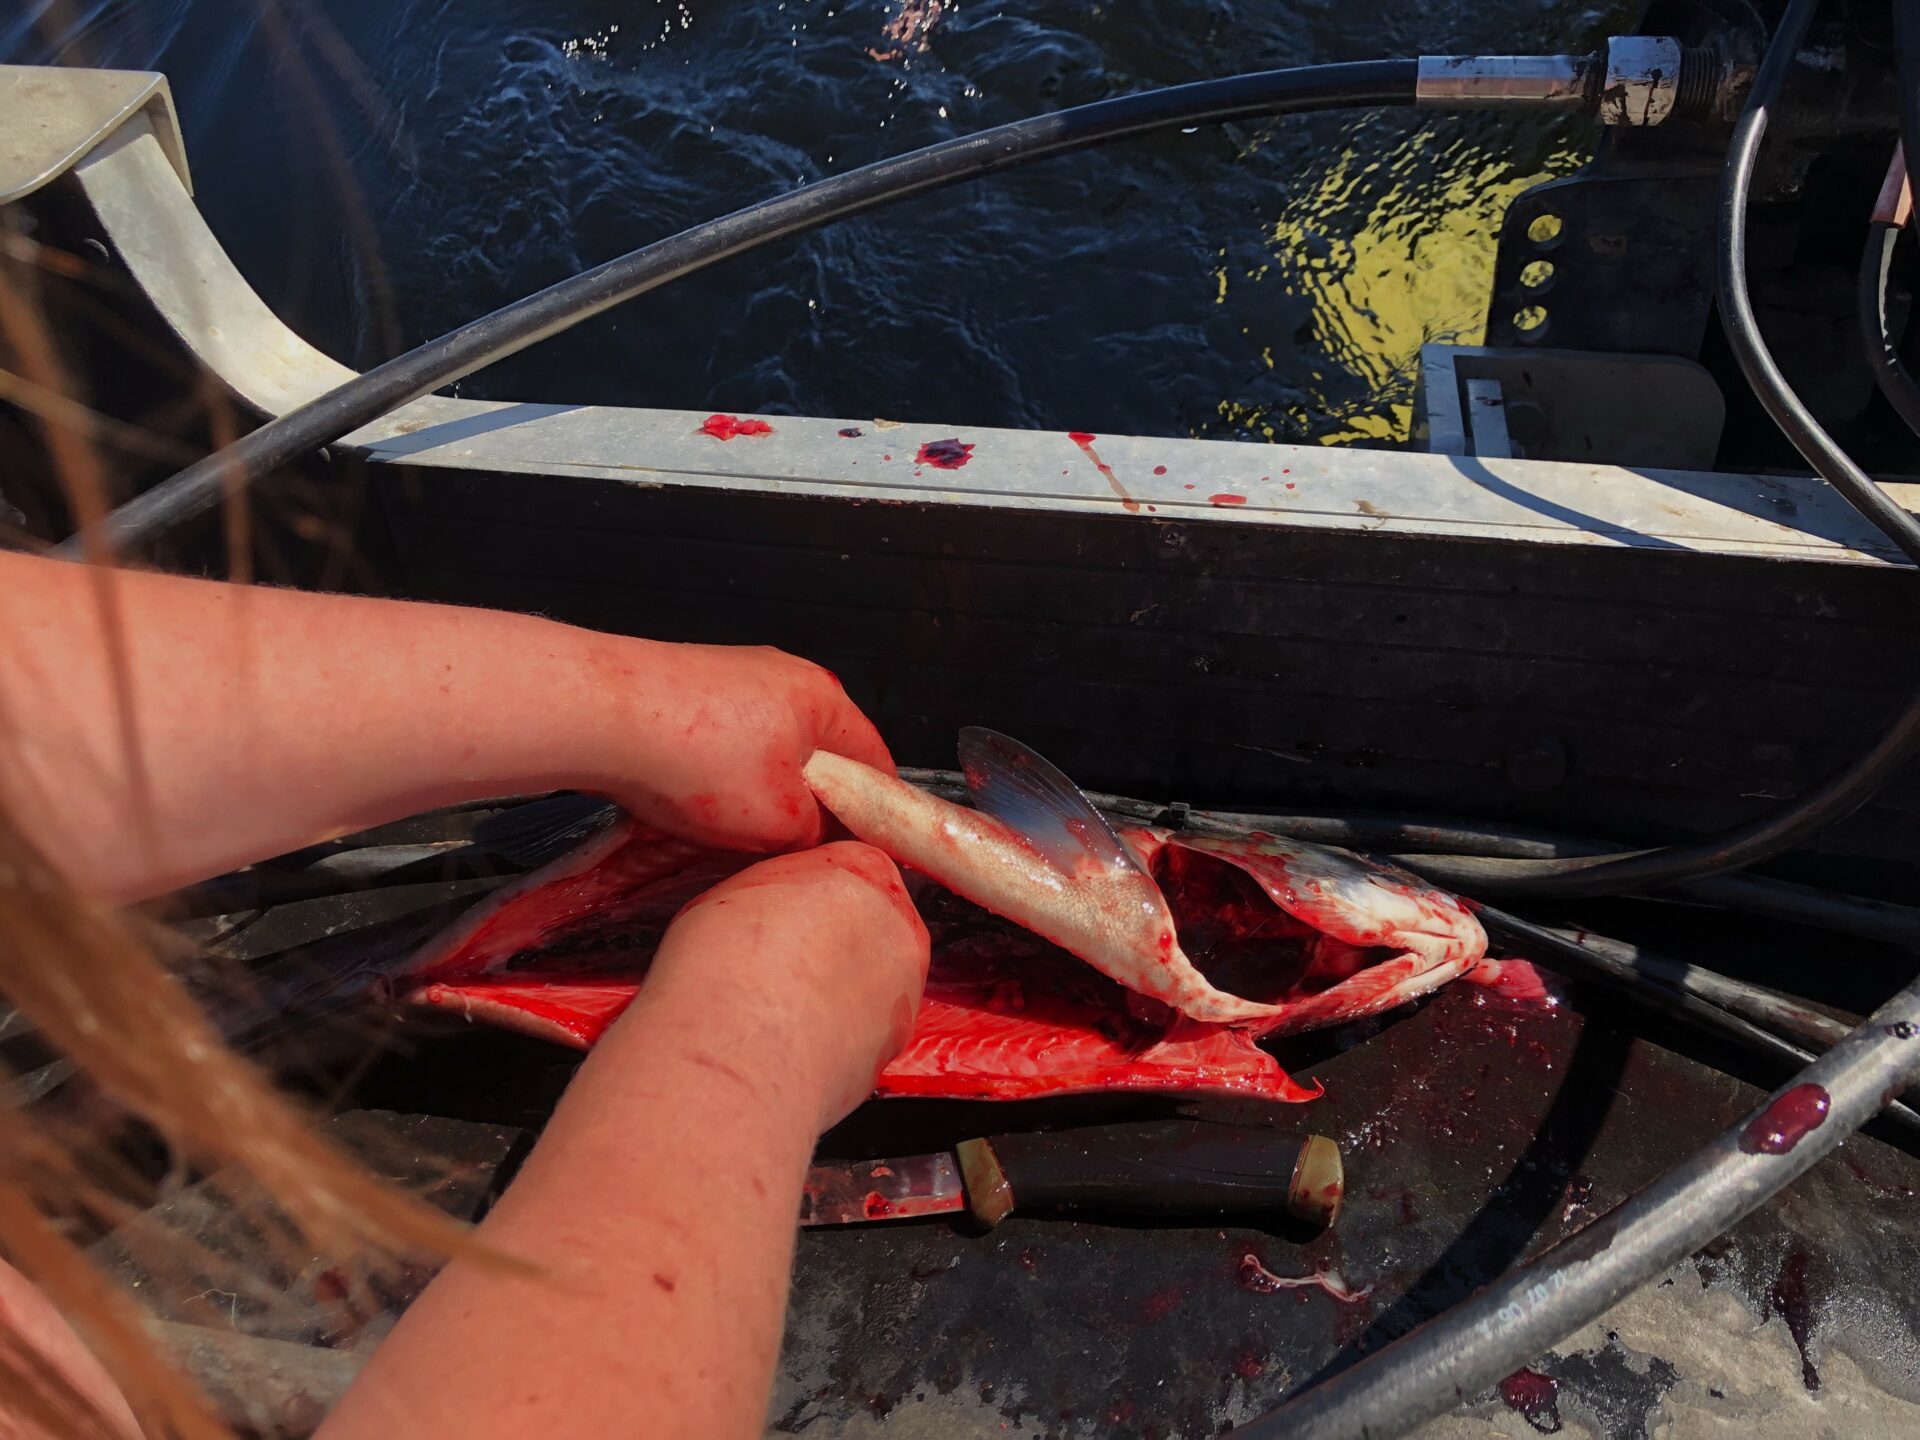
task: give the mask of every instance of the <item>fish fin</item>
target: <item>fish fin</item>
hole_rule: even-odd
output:
[[[563,793],[512,807],[478,821],[472,831],[472,843],[523,869],[532,870],[553,861],[616,822],[620,808],[597,796]]]
[[[1090,859],[1103,867],[1130,869],[1147,878],[1146,871],[1103,816],[1063,772],[1025,745],[993,730],[970,726],[960,730],[958,749],[960,765],[974,806],[1023,836],[1048,863],[1068,874]]]

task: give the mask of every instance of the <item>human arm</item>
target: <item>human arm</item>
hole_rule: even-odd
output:
[[[99,896],[140,899],[276,853],[428,809],[492,795],[574,787],[609,795],[662,829],[734,848],[772,850],[817,843],[824,822],[798,771],[816,748],[891,767],[883,742],[825,670],[769,649],[663,644],[581,630],[534,617],[474,609],[231,585],[0,553],[0,800],[63,871]]]
[[[759,863],[697,900],[668,930],[640,995],[587,1059],[522,1172],[478,1231],[487,1245],[539,1267],[528,1276],[455,1260],[404,1317],[321,1431],[320,1440],[406,1435],[459,1437],[744,1436],[760,1434],[780,1335],[802,1181],[816,1135],[869,1094],[876,1071],[906,1040],[925,975],[928,939],[891,862],[867,845],[843,843]]]

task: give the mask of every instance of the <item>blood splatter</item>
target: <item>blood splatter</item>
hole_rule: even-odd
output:
[[[862,1214],[869,1219],[885,1218],[894,1212],[894,1205],[883,1195],[878,1192],[868,1192],[862,1200]]]
[[[1498,1385],[1499,1394],[1508,1407],[1520,1413],[1535,1429],[1544,1433],[1558,1433],[1562,1427],[1562,1421],[1557,1409],[1558,1382],[1551,1377],[1524,1367],[1502,1380]]]
[[[759,436],[773,433],[773,427],[765,421],[749,419],[723,414],[715,414],[708,417],[700,428],[701,432],[715,439],[728,440],[740,436]]]
[[[1068,438],[1076,444],[1105,478],[1125,509],[1131,513],[1139,512],[1139,502],[1133,499],[1120,483],[1111,467],[1101,460],[1092,447],[1092,443],[1097,437],[1089,432],[1069,432]]]
[[[1267,1364],[1267,1356],[1265,1352],[1249,1346],[1240,1352],[1233,1363],[1233,1368],[1236,1375],[1243,1380],[1251,1381],[1259,1376],[1265,1371]]]
[[[1156,1323],[1164,1319],[1180,1307],[1186,1295],[1186,1287],[1182,1285],[1173,1285],[1154,1292],[1143,1301],[1140,1307],[1140,1319],[1146,1323]]]
[[[1742,1152],[1781,1155],[1792,1151],[1800,1141],[1824,1122],[1830,1107],[1830,1096],[1822,1086],[1804,1082],[1789,1089],[1767,1106],[1742,1132],[1739,1143]]]
[[[967,463],[975,446],[955,438],[949,438],[921,444],[914,463],[929,465],[942,469],[958,469]]]
[[[1238,506],[1246,503],[1246,496],[1229,492],[1211,494],[1208,498],[1210,504],[1217,506]]]
[[[1804,1387],[1811,1392],[1820,1389],[1820,1377],[1808,1354],[1813,1318],[1808,1279],[1809,1257],[1806,1251],[1796,1248],[1788,1254],[1779,1274],[1766,1292],[1768,1314],[1778,1314],[1785,1320],[1802,1360],[1802,1376]]]
[[[847,438],[858,438],[862,437],[863,433],[862,429],[857,426],[840,428],[837,433],[840,437]]]
[[[1167,474],[1167,467],[1163,465],[1154,466],[1152,473],[1156,476],[1163,476]]]

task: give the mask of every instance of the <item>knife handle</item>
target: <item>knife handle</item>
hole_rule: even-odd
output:
[[[990,1228],[1011,1212],[1100,1213],[1154,1217],[1282,1214],[1325,1228],[1337,1215],[1345,1186],[1340,1151],[1328,1137],[1284,1135],[1260,1128],[1179,1119],[978,1138],[955,1147],[972,1214]]]

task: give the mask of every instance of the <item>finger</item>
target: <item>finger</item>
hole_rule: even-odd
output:
[[[806,714],[812,726],[812,749],[823,749],[892,775],[896,768],[893,758],[874,724],[848,697],[838,677],[831,671],[812,662],[803,662],[808,673]]]
[[[836,693],[835,700],[816,743],[818,747],[891,775],[896,771],[895,762],[874,724],[842,693]]]

